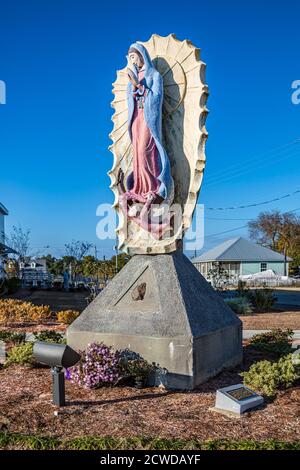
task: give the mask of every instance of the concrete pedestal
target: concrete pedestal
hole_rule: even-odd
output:
[[[242,361],[242,323],[182,252],[178,251],[170,254],[154,255],[136,255],[128,263],[97,297],[67,329],[67,343],[75,349],[83,349],[92,341],[102,341],[116,350],[127,348],[137,352],[147,360],[167,369],[168,373],[164,375],[156,375],[155,384],[163,383],[167,388],[178,389],[192,389],[215,375],[224,368],[234,367]]]

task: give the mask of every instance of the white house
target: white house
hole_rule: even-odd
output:
[[[4,217],[8,215],[8,211],[4,205],[0,202],[0,277],[4,276],[3,266],[4,260],[7,254],[10,253],[14,253],[14,251],[5,244],[6,237],[5,236],[5,226]]]
[[[261,272],[272,270],[279,275],[284,275],[285,269],[288,273],[288,265],[291,258],[287,257],[286,260],[284,255],[240,237],[237,237],[226,241],[212,249],[191,260],[194,265],[201,273],[204,277],[209,278],[208,274],[214,263],[218,262],[221,267],[226,270],[231,277],[237,278],[243,275],[250,275]]]
[[[0,201],[0,243],[4,244],[5,238],[5,231],[4,218],[7,214],[8,216],[8,211],[2,203]]]
[[[48,272],[47,266],[46,259],[42,258],[33,258],[29,257],[24,260],[19,262],[20,276],[23,286],[34,286],[41,287],[45,286],[51,282],[51,276]]]

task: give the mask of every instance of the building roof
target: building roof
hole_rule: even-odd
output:
[[[241,237],[237,237],[226,241],[201,255],[192,259],[192,263],[212,261],[232,261],[265,262],[284,262],[284,255],[270,249],[249,241]],[[291,258],[287,257],[287,261],[291,261]]]
[[[0,242],[0,254],[4,255],[5,254],[17,254],[17,252],[11,248]]]
[[[0,202],[0,214],[4,215],[8,215],[8,211],[4,205]]]
[[[34,262],[36,268],[42,267],[46,269],[47,267],[47,262],[45,258],[27,258],[23,261],[22,262],[22,269],[27,268],[28,268],[32,269],[32,265]]]

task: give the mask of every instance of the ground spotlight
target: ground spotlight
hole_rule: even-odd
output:
[[[65,406],[65,375],[63,369],[71,367],[75,365],[80,360],[81,356],[75,351],[67,345],[45,342],[35,342],[33,349],[33,354],[36,360],[51,367],[52,382],[53,390],[53,404],[60,406]]]

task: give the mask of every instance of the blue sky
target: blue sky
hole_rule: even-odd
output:
[[[88,240],[97,244],[99,256],[112,254],[113,241],[101,241],[96,238],[96,206],[113,200],[106,173],[112,166],[112,155],[107,149],[110,143],[108,135],[112,128],[111,90],[116,70],[123,67],[128,46],[136,40],[148,40],[152,33],[166,35],[172,32],[181,40],[187,38],[202,49],[202,58],[207,64],[207,81],[210,89],[208,121],[207,165],[199,201],[207,207],[227,207],[259,202],[292,192],[299,188],[300,143],[293,143],[300,135],[300,105],[291,104],[292,82],[300,79],[300,63],[299,58],[300,30],[299,26],[300,4],[296,1],[275,2],[249,1],[154,1],[139,5],[123,1],[105,2],[86,0],[35,0],[0,2],[1,32],[0,78],[7,84],[7,104],[0,106],[0,201],[11,211],[6,221],[7,232],[15,224],[31,230],[32,250],[42,252],[49,251],[57,255],[63,254],[65,243],[73,239]],[[228,231],[244,225],[261,210],[277,209],[288,211],[300,207],[300,198],[298,194],[276,202],[254,208],[218,211],[206,209],[205,249],[227,238],[247,234],[246,227],[212,237],[208,235]]]

